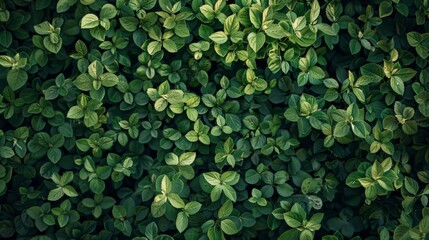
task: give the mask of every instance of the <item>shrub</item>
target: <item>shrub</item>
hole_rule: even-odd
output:
[[[428,239],[429,227],[428,195],[429,191],[429,71],[427,59],[429,55],[429,36],[428,30],[429,0],[413,0],[342,1],[338,0],[235,0],[157,0],[7,0],[0,3],[0,238],[41,240],[56,239],[210,239],[259,239],[268,238],[310,240],[373,239]]]

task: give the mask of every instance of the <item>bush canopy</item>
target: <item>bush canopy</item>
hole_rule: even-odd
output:
[[[0,0],[0,238],[40,240],[67,239],[99,240],[116,239],[149,240],[187,239],[194,240],[251,239],[310,240],[377,239],[410,240],[429,239],[429,66],[429,0],[116,0]]]

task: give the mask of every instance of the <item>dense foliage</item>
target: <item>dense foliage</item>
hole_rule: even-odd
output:
[[[0,0],[0,238],[41,240],[58,239],[188,239],[192,240],[251,239],[291,239],[308,240],[377,239],[388,240],[429,239],[429,65],[429,0],[300,0]]]

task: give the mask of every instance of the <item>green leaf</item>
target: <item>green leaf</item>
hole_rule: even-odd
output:
[[[403,82],[401,78],[396,76],[392,76],[392,78],[390,80],[390,85],[393,91],[400,95],[403,95],[405,90],[405,87]]]
[[[202,204],[198,202],[192,201],[188,203],[187,203],[184,208],[184,210],[187,214],[192,215],[196,214],[201,208],[202,206]]]
[[[240,28],[239,22],[235,14],[234,14],[227,17],[224,23],[224,32],[228,35],[234,34],[235,33],[239,31],[239,26]]]
[[[305,230],[301,232],[299,240],[313,240],[313,234],[310,230],[306,229]]]
[[[45,21],[39,24],[35,25],[34,26],[34,30],[35,30],[37,34],[43,35],[47,35],[51,33],[54,30],[52,26],[48,21]]]
[[[307,195],[311,193],[318,193],[316,192],[320,191],[320,186],[317,181],[316,181],[311,178],[307,178],[302,182],[301,189],[302,192]]]
[[[97,124],[98,122],[98,116],[96,112],[91,111],[87,111],[84,116],[84,122],[85,126],[90,127],[91,127]]]
[[[411,80],[416,74],[417,72],[416,70],[409,68],[401,68],[403,69],[399,69],[394,75],[394,76],[398,77],[404,82]]]
[[[419,227],[419,231],[423,233],[429,233],[429,216],[424,216],[420,222],[418,226]]]
[[[115,86],[119,82],[118,78],[115,74],[109,73],[105,73],[100,76],[101,84],[106,87],[111,87]]]
[[[373,179],[378,179],[382,176],[383,176],[384,171],[381,165],[378,161],[375,161],[373,165],[372,164],[371,175]]]
[[[286,37],[286,32],[277,24],[271,24],[268,28],[263,31],[268,35],[266,36],[268,36],[275,39],[281,39]]]
[[[417,32],[411,32],[407,33],[407,40],[409,44],[413,47],[416,47],[421,44],[420,43],[422,40],[422,35]]]
[[[350,126],[351,126],[352,131],[357,137],[364,138],[367,136],[367,131],[364,122],[360,121],[353,121]]]
[[[179,158],[176,154],[172,153],[168,153],[165,157],[165,162],[166,160],[167,165],[178,165],[179,163]]]
[[[284,219],[288,225],[292,228],[297,228],[301,226],[302,224],[302,220],[299,214],[294,212],[288,212],[284,214]]]
[[[190,36],[190,33],[187,25],[185,21],[180,21],[178,22],[177,22],[174,28],[174,31],[176,35],[180,37],[185,38]]]
[[[0,157],[3,158],[10,158],[14,156],[15,154],[15,153],[12,148],[11,148],[7,146],[0,146]]]
[[[417,133],[418,129],[417,123],[414,121],[407,121],[402,125],[402,129],[405,134],[409,135],[413,135]]]
[[[223,192],[227,198],[231,200],[232,202],[236,202],[237,198],[237,194],[233,187],[232,187],[228,185],[223,185],[222,188]]]
[[[163,41],[163,45],[164,49],[166,49],[168,52],[173,53],[177,52],[179,49],[175,42],[174,41],[170,39],[167,39]]]
[[[398,240],[402,238],[404,236],[406,236],[409,230],[409,227],[404,225],[400,225],[396,227],[394,231],[393,238],[394,240]]]
[[[88,72],[91,77],[98,80],[99,76],[100,77],[104,70],[102,63],[97,60],[95,61],[93,61],[88,67]]]
[[[196,157],[196,153],[194,152],[187,152],[182,154],[181,154],[179,158],[180,165],[184,166],[189,165],[190,165],[194,162]]]
[[[413,179],[409,177],[406,176],[405,179],[405,187],[408,192],[414,195],[417,195],[419,190],[419,186],[417,182]]]
[[[58,217],[58,222],[60,227],[62,227],[66,226],[69,221],[69,216],[65,215],[61,215],[59,216]]]
[[[356,39],[351,39],[349,43],[349,48],[352,55],[358,54],[361,50],[362,46],[361,48],[361,43]]]
[[[55,164],[61,159],[62,154],[60,149],[58,148],[50,148],[47,153],[47,155],[50,161]]]
[[[89,13],[82,18],[81,23],[81,28],[84,29],[89,29],[94,28],[98,26],[99,26],[100,22],[98,17],[95,14]]]
[[[14,58],[4,55],[1,55],[0,58],[0,65],[7,68],[12,67],[15,62]]]
[[[171,182],[169,178],[167,177],[169,176],[164,175],[161,182],[161,189],[163,192],[163,193],[167,194],[171,192]]]
[[[219,31],[217,32],[216,32],[210,35],[209,38],[214,42],[219,44],[223,44],[227,42],[228,38],[228,37],[225,32]]]
[[[197,142],[199,140],[198,133],[192,130],[188,132],[185,136],[188,141],[193,142]]]
[[[200,142],[206,145],[209,145],[210,143],[210,138],[207,134],[203,134],[199,136],[198,139]]]
[[[168,106],[168,102],[164,99],[163,98],[159,98],[155,103],[154,107],[156,111],[160,112],[164,111],[167,107]]]
[[[184,212],[179,212],[176,219],[176,227],[179,232],[180,233],[181,233],[187,228],[188,224],[188,218]]]
[[[393,13],[393,7],[391,3],[392,2],[386,1],[382,1],[379,6],[379,17],[382,18],[389,16]]]
[[[356,171],[355,172],[351,172],[348,176],[346,180],[346,185],[352,188],[357,188],[361,186],[361,183],[359,182],[359,178],[362,178],[363,176],[362,174]]]
[[[333,134],[336,137],[344,137],[348,135],[350,131],[350,128],[346,122],[338,122],[335,126]]]
[[[60,13],[67,12],[70,8],[72,6],[78,1],[76,0],[60,0],[57,2],[56,9],[57,13]]]
[[[78,76],[74,82],[73,82],[75,86],[79,89],[83,91],[88,91],[92,89],[93,89],[93,81],[90,76],[89,74],[82,74]]]
[[[220,184],[220,174],[216,172],[209,172],[207,173],[203,173],[203,176],[204,178],[210,185],[215,186]]]
[[[74,189],[75,188],[69,185],[67,185],[63,187],[63,190],[64,194],[70,197],[77,197],[78,195],[77,191]]]
[[[249,13],[250,19],[249,19],[253,26],[257,29],[259,29],[261,27],[262,23],[262,13],[259,8],[253,7],[251,7]]]
[[[228,200],[224,202],[218,212],[218,218],[224,218],[230,216],[233,210],[233,206],[232,201]]]
[[[26,71],[19,69],[11,69],[7,74],[7,80],[8,84],[13,91],[17,90],[25,85],[27,81],[28,77],[28,75]]]
[[[126,216],[127,215],[127,211],[123,206],[119,205],[114,205],[116,206],[113,206],[112,210],[112,214],[114,218],[119,219],[120,219]]]
[[[50,201],[56,201],[60,199],[60,198],[64,196],[64,193],[62,188],[60,187],[53,189],[49,192],[48,199]]]
[[[290,229],[286,231],[279,236],[278,240],[284,240],[295,239],[299,239],[300,235],[300,231],[299,231],[295,229]]]
[[[118,11],[117,11],[115,6],[111,4],[104,4],[100,12],[100,18],[108,19],[112,19],[113,18],[117,15]]]
[[[0,237],[7,239],[11,238],[15,233],[15,225],[11,222],[13,221],[5,220],[1,220],[0,223]]]
[[[236,132],[240,130],[242,125],[241,122],[241,120],[237,115],[228,113],[226,114],[225,115],[225,120],[227,125],[231,127],[233,131],[237,131]]]
[[[320,13],[320,6],[318,2],[318,0],[314,0],[311,6],[310,17],[310,22],[312,23],[317,20],[318,17]]]
[[[336,36],[337,34],[337,32],[332,28],[333,27],[325,23],[319,23],[313,26],[325,34],[329,36]]]
[[[171,205],[176,208],[183,208],[185,207],[185,203],[184,202],[177,194],[171,193],[169,194],[168,195],[168,200]]]
[[[153,55],[158,52],[161,51],[162,46],[163,46],[161,42],[155,41],[153,41],[149,43],[147,47],[147,50],[149,54]],[[172,47],[167,44],[166,45],[168,47]]]
[[[121,25],[125,30],[129,32],[133,32],[137,30],[139,24],[139,20],[137,18],[133,17],[122,17],[118,19]]]
[[[225,219],[221,221],[221,229],[225,234],[229,235],[233,235],[237,233],[238,233],[239,230],[237,228],[235,224],[232,220],[228,219]]]
[[[103,180],[96,178],[95,178],[91,180],[89,185],[92,192],[96,194],[101,194],[105,189],[105,184]]]
[[[265,34],[261,32],[257,33],[252,32],[248,35],[247,39],[249,43],[249,45],[252,49],[254,52],[258,52],[264,45],[266,40],[265,35]]]
[[[222,187],[218,185],[217,185],[211,190],[210,195],[211,201],[213,202],[217,201],[221,197],[222,191]]]
[[[59,35],[55,33],[51,33],[49,37],[45,37],[43,40],[43,44],[46,49],[50,52],[54,53],[58,53],[60,50],[62,46],[62,39]]]
[[[214,18],[215,14],[215,13],[212,7],[206,4],[199,7],[200,12],[204,15],[204,18],[205,16],[208,20],[212,20]]]
[[[259,124],[259,120],[256,116],[252,115],[250,115],[243,118],[243,123],[248,129],[252,130],[256,130],[258,128]]]
[[[370,75],[366,75],[359,77],[356,81],[355,86],[358,87],[367,85],[373,83],[378,83],[382,78],[378,76]]]

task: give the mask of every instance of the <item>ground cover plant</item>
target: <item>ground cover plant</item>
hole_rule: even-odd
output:
[[[233,239],[329,240],[358,239],[404,240],[429,238],[429,67],[429,0],[300,0],[1,0],[0,6],[0,238],[41,240],[58,239],[129,239],[138,240],[171,239],[210,240]]]

